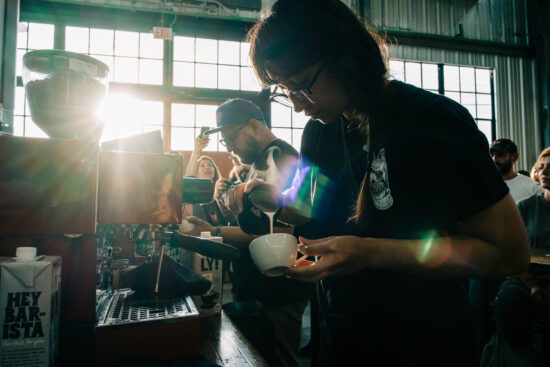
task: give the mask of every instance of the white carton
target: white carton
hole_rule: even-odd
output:
[[[0,323],[2,327],[0,349],[0,367],[31,367],[53,366],[56,362],[58,348],[61,269],[61,258],[57,256],[38,257],[33,260],[21,261],[10,258],[0,258]]]
[[[193,301],[199,312],[199,317],[205,317],[221,313],[223,293],[223,271],[222,260],[204,256],[197,253],[183,250],[182,259],[183,264],[198,274],[212,282],[211,288],[205,293],[199,296],[192,296]],[[222,242],[222,237],[207,237],[208,240]]]

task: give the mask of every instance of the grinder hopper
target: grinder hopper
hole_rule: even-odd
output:
[[[99,109],[107,90],[107,77],[109,70],[108,66],[102,62],[86,55],[60,50],[35,50],[25,54],[23,58],[23,81],[32,119],[46,134],[53,138],[65,138],[69,139],[78,138],[99,140],[103,127],[98,116]]]

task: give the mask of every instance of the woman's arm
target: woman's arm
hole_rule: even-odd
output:
[[[436,277],[476,277],[499,276],[518,274],[526,270],[529,263],[529,246],[526,232],[513,199],[508,195],[491,206],[457,224],[459,235],[453,236],[433,237],[417,240],[406,240],[386,238],[366,238],[351,236],[325,238],[313,241],[305,239],[301,240],[300,251],[306,255],[323,256],[320,260],[309,266],[291,268],[287,273],[290,277],[307,281],[314,281],[330,276],[342,276],[355,273],[365,268],[389,269],[404,272]]]
[[[185,176],[197,176],[197,159],[201,156],[202,152],[209,142],[209,136],[207,135],[203,137],[199,136],[195,139],[194,145],[194,149],[191,155],[185,172]]]

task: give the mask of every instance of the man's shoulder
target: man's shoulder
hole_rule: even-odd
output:
[[[524,182],[533,185],[537,185],[537,183],[529,177],[526,176],[522,174],[518,174],[517,178],[518,178],[520,182]]]
[[[295,148],[291,145],[285,141],[281,139],[277,139],[271,143],[266,150],[267,153],[271,150],[275,151],[278,157],[294,156],[298,158],[299,154]]]
[[[536,188],[538,189],[539,187],[535,181],[528,177],[524,175],[520,174],[519,173],[516,177],[510,180],[506,180],[506,182],[513,185],[515,184],[520,186],[532,188]]]

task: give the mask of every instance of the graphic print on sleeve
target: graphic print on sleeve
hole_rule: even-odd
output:
[[[388,170],[385,155],[385,147],[379,150],[378,154],[372,163],[369,178],[370,190],[374,205],[379,210],[388,210],[393,204],[393,199],[389,185]]]

